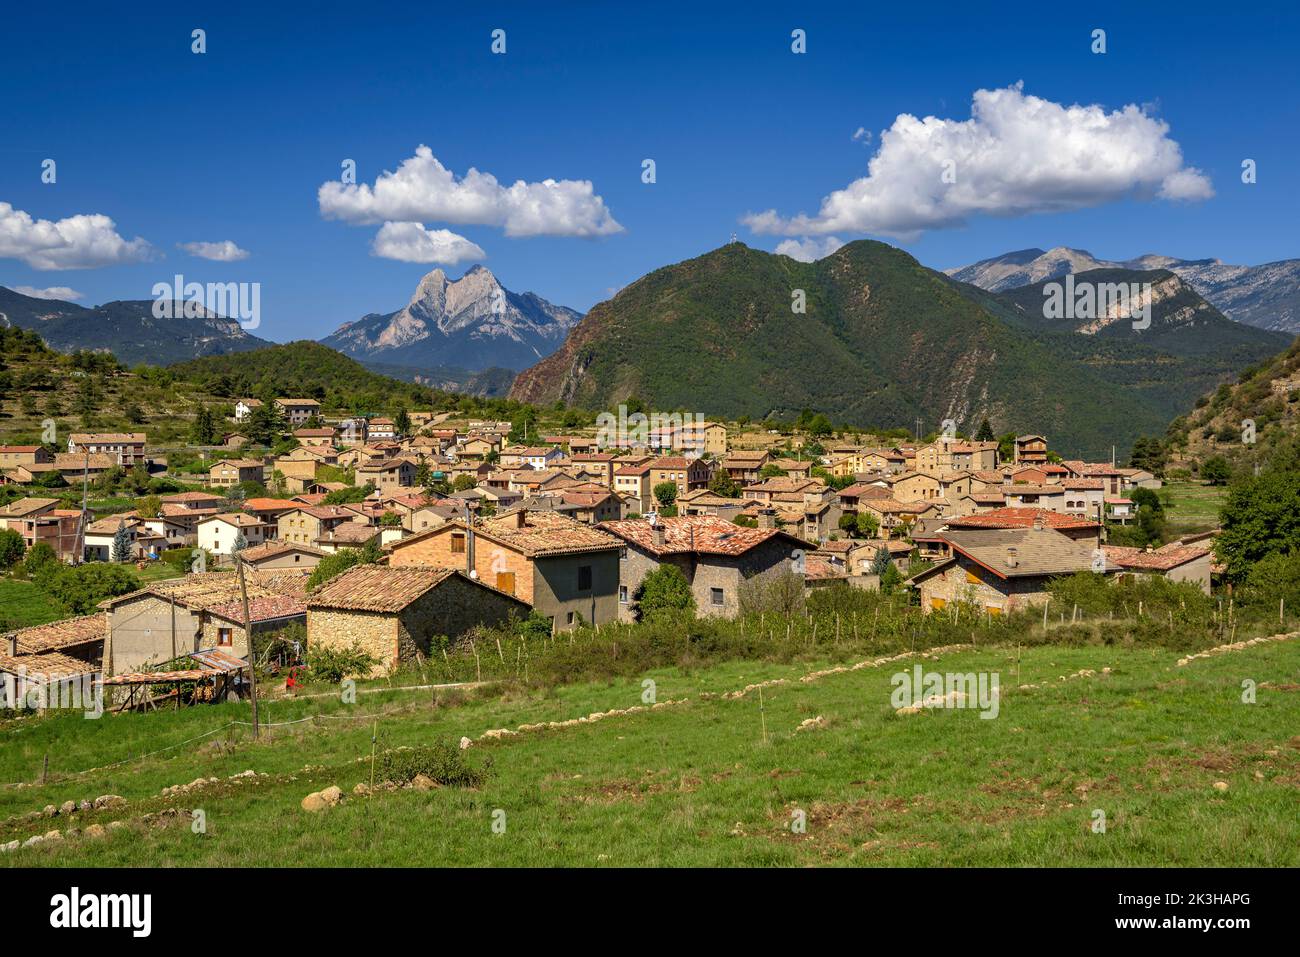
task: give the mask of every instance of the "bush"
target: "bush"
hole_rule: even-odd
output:
[[[75,567],[46,564],[36,576],[36,584],[52,598],[74,615],[82,615],[94,612],[97,604],[105,599],[135,591],[143,586],[139,577],[126,566],[107,563],[93,563]]]
[[[646,575],[636,590],[634,597],[638,619],[643,620],[666,613],[679,612],[693,612],[695,605],[690,586],[681,569],[674,565],[665,564]]]
[[[372,539],[363,549],[347,548],[322,558],[308,579],[307,588],[309,592],[352,567],[378,561],[381,553],[376,539]]]
[[[313,649],[309,647],[306,658],[310,679],[336,683],[350,676],[369,676],[379,663],[377,659],[355,643],[348,648],[340,649],[325,647]]]
[[[401,784],[409,783],[418,775],[424,775],[441,785],[456,787],[478,787],[485,783],[490,773],[491,763],[490,757],[482,768],[476,768],[465,762],[465,754],[460,748],[445,742],[439,742],[432,745],[405,749],[387,751],[377,757],[375,772],[376,779]]]
[[[45,542],[37,542],[27,552],[23,562],[25,570],[29,577],[34,577],[45,567],[52,564],[57,565],[58,561],[57,555],[51,546]]]
[[[20,533],[12,529],[6,528],[0,531],[0,570],[8,569],[22,560],[26,547],[24,539]]]

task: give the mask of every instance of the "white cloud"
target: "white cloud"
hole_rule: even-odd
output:
[[[784,240],[778,244],[775,250],[776,254],[784,255],[801,262],[811,262],[827,257],[845,244],[835,236],[829,236],[822,240],[806,237],[799,240],[791,239]]]
[[[99,214],[81,214],[54,221],[37,219],[5,202],[0,202],[0,257],[17,259],[40,271],[88,268],[146,261],[153,257],[153,249],[147,241],[138,237],[129,241],[117,234],[112,218]]]
[[[69,287],[61,286],[42,288],[27,286],[14,286],[12,290],[22,295],[34,298],[69,301],[73,301],[83,298],[84,294]]]
[[[1168,136],[1170,126],[1133,104],[1108,113],[1102,106],[1066,106],[1023,93],[1021,83],[1004,89],[975,91],[970,119],[962,121],[900,114],[883,134],[866,176],[823,198],[818,214],[784,217],[773,210],[745,215],[741,220],[757,233],[803,235],[850,231],[913,238],[926,229],[955,227],[973,215],[1017,216],[1090,207],[1131,197],[1200,201],[1214,194],[1208,177],[1198,169],[1184,166],[1181,147]],[[943,173],[950,160],[953,164],[954,182],[945,182]]]
[[[372,224],[386,221],[409,222],[442,222],[464,225],[501,226],[509,237],[550,235],[590,237],[618,233],[624,228],[613,219],[600,196],[595,195],[592,182],[584,180],[547,180],[531,183],[520,180],[509,186],[501,186],[493,175],[471,168],[460,180],[437,160],[424,144],[394,172],[385,171],[371,184],[322,183],[317,193],[321,215],[355,224]]]
[[[487,257],[484,250],[468,239],[444,229],[430,230],[416,222],[385,222],[372,242],[372,253],[377,256],[404,262],[455,265],[466,260],[481,260]]]
[[[872,140],[873,136],[872,132],[868,130],[864,127],[860,126],[854,133],[851,138],[853,142],[861,142],[865,145],[869,145]]]
[[[218,242],[197,242],[179,243],[177,247],[196,257],[221,262],[234,262],[249,258],[250,253],[229,240]]]

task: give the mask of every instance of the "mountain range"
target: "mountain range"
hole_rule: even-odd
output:
[[[0,285],[0,325],[17,327],[38,332],[49,347],[61,352],[83,350],[111,352],[127,365],[146,364],[162,365],[206,355],[215,355],[267,347],[274,344],[250,334],[235,321],[214,314],[204,309],[200,318],[183,317],[178,307],[174,313],[178,318],[155,318],[153,300],[115,301],[92,307],[84,307],[67,301],[30,297]]]
[[[1216,259],[1187,260],[1153,254],[1123,261],[1099,260],[1087,251],[1063,247],[1057,247],[1046,251],[1035,248],[1011,252],[963,267],[946,270],[947,275],[992,292],[1001,292],[1074,273],[1098,269],[1148,270],[1165,269],[1174,273],[1232,320],[1260,328],[1294,334],[1300,333],[1300,259],[1285,260],[1257,266],[1227,265]]]
[[[449,280],[443,269],[435,269],[422,278],[408,303],[397,311],[383,314],[373,313],[345,324],[321,342],[372,367],[381,364],[390,369],[428,370],[432,367],[451,367],[474,372],[496,368],[515,370],[525,368],[555,351],[582,316],[577,311],[552,304],[533,293],[515,293],[506,289],[487,268],[475,265],[457,280]]]
[[[1095,278],[1151,284],[1151,327],[1136,331],[1130,322],[1109,323],[1099,332],[1043,319],[1041,288],[995,293],[924,267],[901,249],[864,239],[847,245],[822,260],[807,264],[733,243],[705,255],[652,272],[591,309],[556,353],[518,375],[510,397],[540,404],[562,401],[593,409],[612,410],[631,396],[658,410],[686,409],[724,417],[792,417],[806,407],[862,428],[910,425],[919,417],[929,430],[948,417],[970,432],[987,416],[996,430],[1031,430],[1046,432],[1056,446],[1090,458],[1109,453],[1112,442],[1123,448],[1140,434],[1162,434],[1168,421],[1236,370],[1285,349],[1290,337],[1232,322],[1169,270],[1107,270]],[[801,314],[791,307],[801,293],[807,307]]]

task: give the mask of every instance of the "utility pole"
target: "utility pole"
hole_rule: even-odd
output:
[[[84,451],[83,480],[83,495],[81,511],[78,521],[78,530],[76,544],[77,550],[74,559],[74,564],[81,564],[84,558],[84,538],[86,519],[88,488],[88,458],[89,454],[88,445]]]
[[[260,730],[259,725],[255,668],[255,658],[253,640],[250,622],[250,616],[244,569],[244,559],[236,552],[235,559],[241,596],[243,615],[243,625],[245,633],[249,669],[250,695],[252,710],[253,735],[255,739],[259,737]]]

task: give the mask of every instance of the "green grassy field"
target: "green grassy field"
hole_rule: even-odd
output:
[[[31,582],[0,577],[0,625],[11,627],[26,627],[45,623],[66,617],[62,608]]]
[[[1227,495],[1227,486],[1212,486],[1198,482],[1170,482],[1165,484],[1160,494],[1167,502],[1166,513],[1171,531],[1182,534],[1207,530],[1217,527],[1219,523],[1219,509]]]
[[[636,678],[532,692],[382,691],[345,704],[333,697],[266,702],[263,721],[309,721],[272,728],[257,744],[249,738],[247,703],[87,720],[73,712],[0,724],[0,781],[30,783],[0,788],[0,843],[47,831],[120,820],[129,826],[99,838],[78,836],[0,855],[3,866],[483,865],[1300,865],[1300,685],[1300,640],[1265,644],[1177,666],[1178,653],[1163,648],[979,648],[798,681],[827,662],[727,663],[696,670],[664,669]],[[492,770],[482,789],[403,790],[352,797],[353,786],[369,780],[372,729],[380,751],[641,704],[644,676],[655,679],[658,702],[688,699],[660,709],[476,743],[466,760]],[[918,663],[939,672],[996,671],[1004,688],[996,719],[954,708],[899,716],[890,705],[891,676]],[[45,804],[122,794],[126,807],[26,822],[19,817]],[[343,804],[316,815],[300,810],[302,797],[332,783],[350,794]],[[166,808],[203,809],[207,832],[194,834],[188,817],[142,819]],[[203,776],[221,778],[217,785],[165,798],[159,790]],[[782,683],[731,700],[720,694],[775,677]],[[1242,703],[1242,680],[1258,683],[1257,703]],[[248,768],[265,775],[251,782],[227,779]],[[826,726],[796,733],[802,720],[818,717]],[[806,814],[806,833],[791,832],[796,811]],[[1096,810],[1106,813],[1106,833],[1091,829]],[[48,754],[50,783],[33,785]],[[80,775],[71,772],[121,761],[119,766]]]

